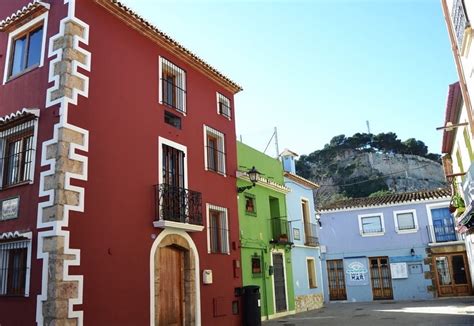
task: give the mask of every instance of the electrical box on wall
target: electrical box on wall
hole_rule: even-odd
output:
[[[212,284],[213,282],[212,270],[203,270],[203,284]]]

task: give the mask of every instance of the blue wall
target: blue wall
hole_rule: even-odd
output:
[[[392,279],[393,300],[426,299],[433,298],[433,292],[428,292],[427,288],[431,283],[431,279],[424,279],[424,272],[429,271],[429,266],[423,263],[428,245],[429,239],[427,226],[430,224],[428,216],[427,204],[440,204],[448,206],[449,202],[437,200],[432,200],[424,202],[369,208],[360,208],[342,211],[330,211],[320,212],[322,227],[319,231],[321,244],[325,246],[326,253],[322,253],[325,300],[329,301],[326,260],[335,259],[343,259],[345,269],[347,301],[369,301],[373,299],[369,270],[367,275],[369,282],[365,285],[352,285],[348,283],[347,262],[353,257],[368,266],[368,257],[388,256],[390,263],[403,262],[407,263],[409,277],[400,279]],[[360,232],[358,215],[383,214],[385,231],[383,235],[377,236],[362,236]],[[394,220],[394,211],[403,211],[406,210],[415,210],[418,224],[417,232],[407,233],[397,233]],[[415,250],[415,255],[411,256],[411,249]]]
[[[292,262],[295,296],[314,294],[323,294],[323,281],[322,266],[320,258],[320,251],[319,247],[312,247],[304,246],[304,227],[301,203],[302,198],[307,199],[309,206],[311,223],[316,224],[314,203],[312,190],[285,177],[285,185],[291,189],[291,192],[286,195],[288,219],[291,223],[292,230],[290,230],[294,244],[292,251]],[[317,288],[309,289],[306,257],[314,257],[315,261]],[[299,240],[294,238],[294,229],[298,229],[300,234]],[[319,230],[316,227],[316,232]]]

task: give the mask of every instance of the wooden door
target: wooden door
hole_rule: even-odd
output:
[[[327,260],[327,267],[329,290],[330,300],[346,300],[347,298],[345,284],[345,277],[344,273],[343,260]]]
[[[371,276],[373,299],[376,300],[382,300],[393,299],[393,294],[390,269],[388,257],[369,257],[370,265]]]
[[[463,296],[471,294],[472,288],[468,267],[467,257],[465,253],[452,253],[454,254],[437,255],[433,257],[436,268],[436,278],[438,294],[440,297],[453,296]]]
[[[273,253],[273,265],[274,271],[273,280],[274,278],[275,304],[276,312],[287,311],[286,296],[286,289],[284,268],[284,264],[283,255],[278,253]]]
[[[174,247],[165,247],[160,249],[160,253],[159,262],[160,266],[159,273],[159,297],[158,301],[159,309],[159,315],[158,324],[161,325],[180,326],[184,324],[184,316],[183,312],[184,298],[184,252]]]

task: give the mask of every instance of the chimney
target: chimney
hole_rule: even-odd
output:
[[[295,158],[299,155],[289,150],[290,149],[284,149],[284,150],[280,155],[281,159],[282,157],[282,162],[284,171],[296,174],[295,163]]]

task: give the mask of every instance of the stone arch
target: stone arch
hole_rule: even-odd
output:
[[[160,280],[160,273],[164,267],[160,262],[160,256],[164,250],[171,248],[182,252],[183,256],[183,266],[184,264],[182,283],[183,281],[184,295],[183,315],[185,325],[200,325],[200,302],[199,279],[199,257],[196,246],[190,236],[185,231],[175,230],[170,231],[168,229],[161,232],[154,242],[151,249],[150,258],[151,282],[150,286],[151,298],[151,325],[158,325],[158,320],[160,312],[159,298],[160,292],[160,287],[165,286]]]

